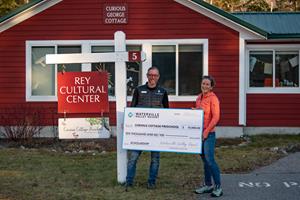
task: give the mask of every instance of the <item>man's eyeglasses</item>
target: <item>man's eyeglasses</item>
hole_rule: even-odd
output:
[[[158,77],[160,75],[156,74],[147,74],[148,77]]]

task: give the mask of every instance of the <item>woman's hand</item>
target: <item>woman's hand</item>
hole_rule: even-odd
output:
[[[208,132],[205,130],[204,130],[202,135],[202,139],[203,141],[207,139],[209,134],[209,132]]]

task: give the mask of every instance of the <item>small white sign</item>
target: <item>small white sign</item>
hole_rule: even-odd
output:
[[[123,149],[155,151],[176,152],[193,153],[201,153],[202,145],[203,115],[203,110],[179,109],[168,109],[146,108],[141,108],[132,107],[128,108],[125,108],[124,121],[123,144]]]
[[[59,138],[62,139],[82,139],[101,138],[108,138],[110,137],[109,124],[109,118],[60,118],[58,122],[59,124]]]

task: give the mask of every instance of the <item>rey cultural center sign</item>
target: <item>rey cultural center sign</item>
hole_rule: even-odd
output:
[[[57,76],[57,86],[58,90],[57,94],[58,98],[58,113],[100,113],[109,112],[108,95],[108,90],[107,92],[108,84],[108,76],[106,72],[67,72],[63,73],[59,73]]]

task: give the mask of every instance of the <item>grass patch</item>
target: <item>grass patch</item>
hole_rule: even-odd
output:
[[[124,188],[117,183],[116,160],[116,152],[99,153],[67,154],[62,151],[52,152],[44,148],[38,149],[2,148],[0,151],[0,199],[28,200],[29,199],[45,199],[54,200],[61,199],[99,199],[103,200],[130,199],[152,199],[163,200],[196,199],[200,197],[193,194],[193,190],[202,182],[202,163],[199,155],[168,153],[161,153],[161,162],[157,188],[156,190],[147,190],[146,185],[148,173],[150,154],[146,152],[143,153],[138,163],[137,174],[135,181],[135,187],[128,192],[125,192]],[[260,166],[264,166],[286,155],[281,151],[273,150],[274,147],[287,150],[292,147],[293,151],[298,151],[300,146],[300,135],[289,136],[286,135],[282,136],[256,136],[250,138],[250,144],[238,146],[245,141],[241,139],[231,140],[219,140],[216,152],[216,159],[220,166],[222,173],[244,173],[254,169]]]

